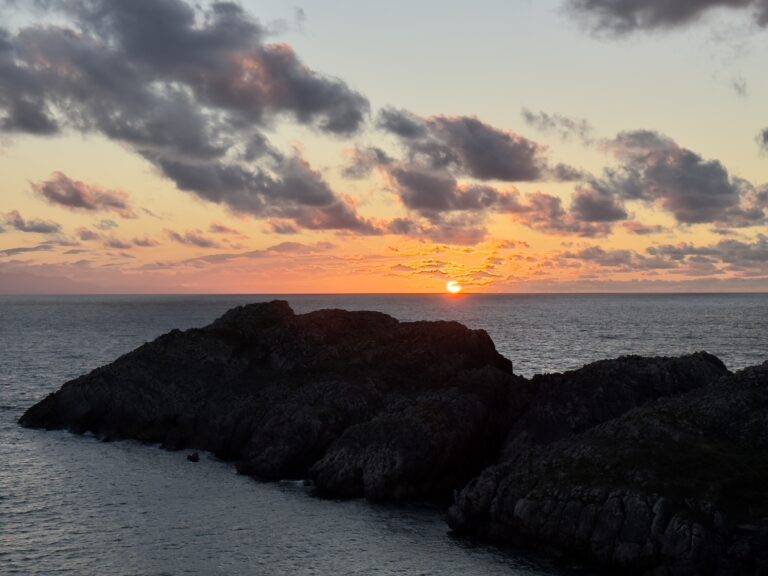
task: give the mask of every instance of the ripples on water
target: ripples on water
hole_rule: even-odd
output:
[[[232,306],[267,297],[146,297],[62,298],[0,297],[0,574],[135,575],[375,575],[554,574],[554,569],[514,553],[451,538],[440,515],[428,509],[373,506],[362,502],[330,502],[312,498],[300,483],[260,484],[235,474],[232,467],[205,456],[197,466],[186,461],[183,453],[170,453],[129,442],[106,444],[60,432],[47,433],[20,429],[15,423],[25,408],[66,381],[102,364],[171,329],[205,325]],[[453,318],[473,327],[486,329],[521,374],[572,368],[589,361],[627,353],[678,354],[704,349],[719,355],[732,370],[768,359],[768,297],[760,295],[712,295],[708,296],[496,296],[448,298],[439,296],[287,297],[298,312],[327,307],[382,310],[404,320]]]

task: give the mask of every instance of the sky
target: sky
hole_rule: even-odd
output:
[[[449,281],[459,282],[467,293],[768,291],[768,77],[763,70],[768,44],[768,0],[523,0],[340,2],[335,0],[211,2],[176,0],[0,0],[0,293],[442,293]]]

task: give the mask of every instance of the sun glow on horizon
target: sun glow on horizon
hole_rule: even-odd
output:
[[[452,280],[446,283],[446,289],[449,293],[454,294],[459,294],[462,290],[462,286],[456,281]]]

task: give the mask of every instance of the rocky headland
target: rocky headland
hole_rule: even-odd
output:
[[[523,378],[514,374],[512,363],[499,354],[487,333],[452,322],[400,322],[382,313],[327,310],[298,315],[283,301],[236,307],[207,327],[168,333],[109,364],[69,382],[28,410],[19,421],[25,427],[90,432],[105,440],[130,439],[162,444],[165,448],[206,450],[235,463],[240,472],[262,480],[310,479],[320,495],[385,501],[431,501],[448,508],[448,524],[458,533],[536,548],[629,574],[680,575],[768,575],[768,364],[732,373],[715,357],[704,352],[678,358],[625,357],[597,362],[571,372]]]

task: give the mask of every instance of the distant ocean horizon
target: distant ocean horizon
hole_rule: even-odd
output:
[[[452,538],[438,512],[421,507],[395,508],[355,501],[339,503],[314,499],[300,483],[260,484],[234,473],[233,469],[205,454],[198,466],[187,463],[183,455],[129,442],[103,444],[90,437],[22,429],[16,423],[24,410],[66,381],[105,364],[172,329],[204,326],[234,306],[279,298],[287,300],[298,314],[322,308],[382,311],[402,320],[454,320],[489,333],[500,352],[513,362],[515,372],[523,375],[572,369],[593,361],[627,354],[678,355],[704,350],[718,356],[733,370],[768,361],[768,293],[600,294],[578,294],[352,295],[249,294],[245,295],[0,295],[0,462],[0,524],[3,528],[0,573],[31,575],[113,574],[119,576],[297,574],[403,574],[542,576],[570,572],[527,555]]]

